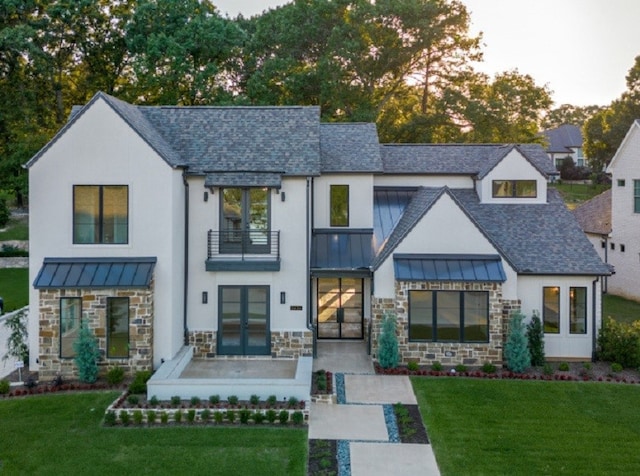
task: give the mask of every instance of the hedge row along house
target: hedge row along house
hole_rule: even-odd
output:
[[[87,105],[74,109],[69,121],[47,145],[28,162],[30,186],[30,322],[31,366],[45,376],[74,375],[73,344],[82,320],[98,337],[104,367],[119,365],[131,370],[156,369],[189,346],[198,360],[257,355],[292,358],[312,355],[315,343],[320,340],[367,340],[375,360],[384,312],[396,313],[401,362],[479,365],[502,362],[504,337],[510,312],[518,308],[528,316],[538,310],[544,322],[547,357],[591,359],[601,318],[600,282],[609,272],[556,192],[547,188],[547,177],[556,171],[539,145],[380,144],[374,123],[321,123],[319,107],[157,107],[132,105],[100,92]]]

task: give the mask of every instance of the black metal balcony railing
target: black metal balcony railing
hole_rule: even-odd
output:
[[[208,260],[217,259],[233,260],[258,259],[279,260],[280,256],[279,243],[279,231],[254,230],[247,231],[233,230],[218,231],[208,230]]]

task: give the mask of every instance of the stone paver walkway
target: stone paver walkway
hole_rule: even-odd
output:
[[[340,355],[339,343],[331,343],[319,352],[319,358],[314,361],[314,370],[323,369],[334,372],[337,387],[344,382],[344,388],[337,388],[338,404],[310,404],[309,439],[329,439],[338,441],[339,476],[402,476],[406,475],[439,476],[440,474],[431,446],[427,444],[403,444],[398,442],[395,417],[389,416],[392,404],[399,402],[413,405],[417,403],[408,377],[375,375],[369,358],[358,349],[358,344],[347,344],[346,354]]]

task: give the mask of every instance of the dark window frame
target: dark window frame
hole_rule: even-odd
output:
[[[561,312],[561,290],[560,286],[543,286],[543,311],[542,315],[543,325],[543,329],[545,334],[560,334]],[[556,314],[557,328],[555,331],[552,327],[547,327],[547,323],[552,324],[551,316],[547,317],[547,303],[546,294],[547,290],[552,290],[557,288],[557,310]]]
[[[114,184],[97,185],[84,184],[80,185],[73,185],[73,221],[72,240],[73,244],[82,245],[125,245],[129,244],[129,226],[130,222],[129,197],[129,186],[122,184],[118,185]],[[104,198],[104,191],[109,188],[124,188],[126,191],[126,235],[124,241],[119,241],[115,240],[116,235],[114,233],[114,241],[105,240],[105,227]],[[79,240],[77,234],[78,228],[77,215],[78,215],[76,203],[77,197],[77,192],[79,188],[98,188],[98,214],[96,221],[97,230],[94,230],[94,240],[86,242]]]
[[[265,187],[220,187],[219,215],[219,228],[222,235],[220,239],[220,252],[223,254],[232,254],[244,252],[259,254],[269,254],[271,247],[272,211],[271,188]],[[251,237],[252,230],[250,229],[252,200],[251,192],[257,188],[264,190],[266,199],[266,229],[261,231],[265,233],[264,241],[253,245]],[[228,226],[229,222],[226,215],[225,208],[226,200],[225,191],[240,190],[240,207],[239,228]]]
[[[129,297],[124,297],[115,296],[111,297],[107,297],[105,314],[106,316],[106,357],[109,359],[128,359],[130,356],[130,340],[131,336],[130,332],[131,318],[131,314],[130,301]],[[126,337],[126,356],[125,353],[118,355],[112,355],[111,344],[112,334],[116,333],[111,330],[112,309],[113,303],[117,301],[126,301],[127,316]]]
[[[350,190],[348,184],[330,184],[330,195],[329,199],[330,205],[330,227],[349,227],[350,217],[350,209],[349,205],[350,197]],[[337,209],[337,202],[338,198],[337,191],[342,189],[346,195],[344,203],[343,204],[344,208]],[[336,195],[334,195],[334,190],[336,191]]]
[[[492,180],[492,198],[538,198],[537,180],[519,180],[515,179],[513,180]],[[518,193],[518,184],[530,183],[528,182],[533,183],[534,187],[534,195],[523,195]],[[509,182],[511,193],[507,195],[502,195],[497,193],[501,184]]]
[[[485,344],[490,342],[490,312],[489,291],[461,290],[409,290],[408,295],[409,312],[408,313],[408,337],[410,342],[458,343],[462,343]],[[443,340],[438,338],[438,295],[442,293],[458,293],[458,302],[459,318],[458,322],[459,340]],[[486,340],[467,340],[465,334],[465,319],[466,313],[465,296],[472,293],[483,294],[485,298],[486,320]],[[412,307],[412,301],[417,293],[431,293],[431,314],[432,320],[431,325],[432,339],[420,339],[412,337]]]
[[[634,213],[640,213],[640,180],[638,179],[634,179],[633,182],[634,187],[633,194],[633,207]]]
[[[570,322],[569,333],[575,335],[584,335],[588,333],[588,310],[587,306],[588,300],[588,292],[587,287],[574,286],[576,287],[570,287],[569,302],[569,316]],[[577,316],[577,312],[580,307],[577,302],[578,296],[578,289],[583,293],[581,307],[583,312],[583,316]],[[582,320],[583,327],[583,331],[574,331],[578,323],[578,319]]]
[[[66,340],[63,335],[64,332],[63,327],[63,305],[65,301],[77,301],[79,313],[78,318],[78,324],[77,328],[80,329],[82,325],[82,297],[60,297],[59,302],[59,355],[61,359],[71,359],[75,358],[76,354],[73,348],[73,343],[77,337],[72,340],[71,346],[72,352],[67,355],[63,355],[64,341]]]

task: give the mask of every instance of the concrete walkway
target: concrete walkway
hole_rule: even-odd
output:
[[[318,357],[314,362],[314,370],[323,369],[333,372],[335,377],[335,389],[338,395],[338,404],[311,404],[308,438],[338,440],[339,476],[379,476],[392,474],[396,476],[411,475],[436,476],[440,474],[431,446],[427,444],[401,444],[394,433],[397,429],[391,405],[398,402],[413,405],[417,403],[408,377],[375,375],[371,361],[362,343],[320,343]]]

